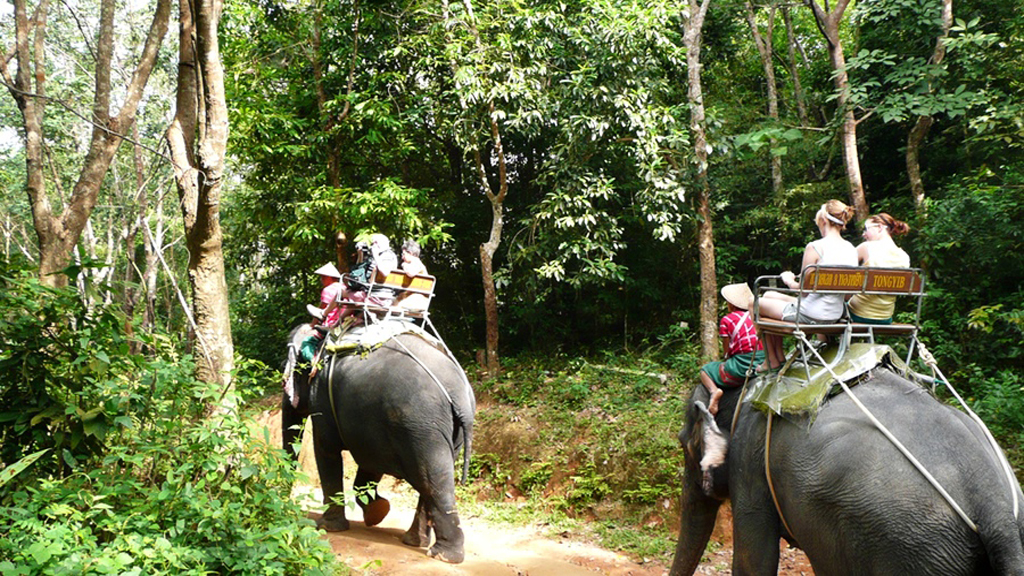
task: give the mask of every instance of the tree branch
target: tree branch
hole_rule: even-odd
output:
[[[167,31],[171,6],[170,0],[158,0],[156,12],[153,18],[139,62],[134,71],[126,93],[125,100],[117,117],[118,129],[133,122],[137,107],[156,61],[163,38]]]
[[[83,40],[94,62],[98,62],[98,58],[96,54],[95,50],[90,42],[90,34],[87,33],[73,8],[65,0],[61,0],[61,2],[72,16],[76,23],[76,25],[82,35]]]
[[[82,120],[89,123],[92,127],[108,133],[109,135],[128,142],[147,150],[155,156],[162,158],[169,163],[173,163],[173,159],[169,156],[164,154],[158,150],[141,142],[125,134],[113,130],[90,119],[83,114],[77,111],[70,105],[59,99],[21,90],[10,84],[5,81],[5,85],[9,91],[16,93],[19,96],[42,100],[57,104]]]

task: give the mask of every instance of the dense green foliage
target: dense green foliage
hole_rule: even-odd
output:
[[[194,378],[191,358],[177,355],[172,339],[158,333],[144,340],[152,354],[145,356],[129,352],[122,315],[104,306],[87,311],[74,291],[43,288],[27,269],[0,261],[0,379],[5,383],[0,401],[0,461],[9,466],[0,482],[0,572],[7,574],[81,574],[234,573],[315,574],[332,572],[332,555],[313,526],[289,496],[296,472],[281,450],[257,439],[235,414],[207,418],[204,407],[221,393]],[[32,462],[22,470],[17,462]]]
[[[431,318],[469,370],[485,339],[479,254],[494,218],[475,162],[492,188],[498,186],[497,138],[505,154],[509,187],[495,269],[505,375],[477,385],[487,404],[479,419],[481,434],[497,434],[509,413],[541,424],[534,443],[475,455],[477,488],[499,498],[513,488],[538,506],[568,517],[595,517],[620,536],[659,520],[664,499],[677,493],[679,458],[674,437],[681,400],[696,381],[700,280],[684,30],[686,5],[670,0],[497,0],[485,3],[423,0],[227,1],[221,31],[231,128],[222,217],[240,400],[275,394],[284,338],[321,290],[312,270],[336,258],[335,233],[343,230],[352,242],[371,231],[422,242],[426,266],[439,280]],[[31,263],[2,264],[0,286],[0,572],[285,572],[328,570],[328,554],[286,496],[293,474],[278,452],[253,442],[232,416],[207,420],[204,405],[221,394],[194,381],[187,293],[187,254],[161,144],[178,53],[169,37],[137,123],[140,149],[122,145],[75,258],[76,291],[50,291],[31,278]],[[867,199],[873,212],[888,212],[913,228],[896,240],[928,274],[922,338],[953,382],[992,429],[1019,469],[1024,467],[1024,93],[1024,12],[1021,1],[957,0],[941,63],[933,60],[941,29],[940,0],[860,0],[850,9],[840,29],[847,59]],[[763,35],[771,22],[779,117],[769,117],[765,74],[740,2],[713,0],[703,32],[703,96],[708,118],[709,183],[719,285],[796,268],[804,245],[816,235],[811,217],[825,199],[847,199],[835,90],[825,42],[805,5],[760,2],[754,19]],[[48,18],[47,96],[59,100],[47,106],[47,188],[56,207],[74,184],[91,128],[86,119],[95,58],[89,52],[97,6],[56,3]],[[0,132],[0,221],[4,258],[35,258],[32,215],[24,193],[24,152],[6,128]],[[925,113],[935,119],[919,156],[926,200],[920,213],[911,198],[904,155],[910,130]],[[117,24],[124,55],[135,55],[149,8],[135,3]],[[0,104],[0,125],[19,126],[19,113],[6,97]],[[781,158],[783,186],[774,192],[768,160]],[[622,544],[644,554],[666,544],[664,530],[656,542]],[[672,373],[668,383],[622,370]],[[910,319],[910,302],[900,302],[901,319]],[[795,33],[785,33],[784,8]]]
[[[375,227],[393,236],[429,238],[424,261],[441,280],[434,316],[457,351],[481,347],[483,323],[477,248],[490,229],[490,207],[478,188],[473,150],[494,150],[486,119],[495,117],[511,174],[503,243],[496,257],[503,346],[509,353],[554,346],[565,352],[635,343],[680,322],[696,323],[698,283],[682,25],[685,15],[677,2],[611,3],[595,0],[575,3],[497,2],[476,6],[472,19],[460,3],[447,3],[447,14],[431,3],[410,2],[273,5],[230,4],[225,21],[234,153],[245,177],[226,212],[230,257],[242,274],[234,301],[241,350],[271,364],[270,343],[302,316],[301,303],[316,298],[310,270],[332,256],[331,234],[339,228],[353,234]],[[961,200],[978,186],[997,191],[1007,205],[1018,206],[1021,134],[1013,128],[1022,110],[1010,95],[1019,91],[1020,15],[983,3],[958,3],[941,65],[928,63],[941,27],[938,0],[912,3],[885,0],[858,4],[843,26],[869,201],[874,211],[888,211],[915,228],[903,242],[916,265],[928,262],[936,295],[925,309],[934,341],[998,347],[986,332],[964,335],[969,312],[984,306],[1010,306],[1020,282],[990,282],[981,300],[948,285],[936,253],[948,250],[944,219],[989,218]],[[721,281],[746,280],[794,266],[814,231],[809,218],[825,199],[847,195],[835,131],[837,114],[825,46],[808,10],[789,8],[799,46],[795,70],[787,60],[788,40],[777,11],[774,37],[781,117],[771,120],[764,109],[764,76],[739,4],[713,2],[704,31],[704,90],[707,104],[717,267]],[[934,222],[914,217],[902,156],[907,132],[921,113],[936,119],[923,151],[923,171]],[[366,204],[383,184],[404,191],[388,209],[389,220]],[[768,154],[782,155],[785,189],[772,194],[767,169]],[[1020,368],[1019,360],[1002,355],[984,374]],[[796,75],[800,77],[808,124],[797,122]],[[496,158],[486,152],[482,162],[493,187],[496,181]],[[332,177],[331,153],[341,157]],[[443,222],[447,234],[431,233]],[[768,11],[756,15],[763,28]]]

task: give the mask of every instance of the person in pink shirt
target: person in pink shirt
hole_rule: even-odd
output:
[[[330,303],[337,299],[343,288],[343,285],[340,280],[342,275],[332,263],[328,263],[316,270],[315,273],[320,275],[321,281],[323,287],[320,298],[321,309],[326,309]],[[322,319],[321,324],[328,326],[334,325],[341,313],[341,308],[336,308],[328,313],[326,317]]]
[[[313,325],[331,326],[336,323],[342,312],[342,308],[338,307],[328,310],[325,317],[324,310],[328,309],[328,305],[335,301],[343,289],[343,285],[340,280],[342,275],[334,264],[329,263],[322,266],[314,272],[320,276],[322,287],[320,298],[321,308],[310,305],[306,306],[308,310],[314,317]],[[318,332],[302,343],[300,350],[302,357],[307,361],[313,360],[316,349],[324,337]]]
[[[753,301],[753,294],[746,282],[724,286],[720,292],[728,304],[729,312],[720,320],[719,331],[725,351],[726,360],[710,362],[701,367],[699,374],[701,382],[710,394],[708,410],[712,415],[717,414],[719,402],[724,393],[722,388],[735,388],[743,385],[746,374],[749,369],[764,362],[765,356],[763,347],[758,338],[749,309]]]

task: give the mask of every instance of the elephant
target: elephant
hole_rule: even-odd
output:
[[[714,418],[704,407],[709,399],[706,389],[698,385],[691,395],[679,440],[685,451],[680,532],[671,569],[673,575],[694,573],[711,535],[720,505],[727,499],[732,505],[734,553],[732,575],[777,574],[780,538],[804,550],[816,574],[1024,574],[1024,527],[1018,510],[1024,497],[1000,450],[986,437],[986,430],[966,414],[937,400],[926,387],[911,381],[889,367],[879,366],[861,376],[852,393],[930,473],[976,526],[976,532],[927,479],[863,413],[848,393],[835,395],[820,406],[815,419],[770,417],[735,393],[726,393]]]
[[[358,467],[354,483],[355,494],[370,494],[369,499],[357,497],[367,526],[377,525],[391,509],[387,500],[376,495],[372,487],[386,474],[405,480],[420,494],[413,523],[401,540],[409,546],[428,547],[428,556],[456,564],[464,560],[464,537],[457,514],[454,494],[456,454],[463,447],[462,481],[468,472],[476,401],[471,385],[457,362],[428,337],[406,332],[392,337],[370,351],[322,359],[323,368],[308,382],[308,370],[291,373],[298,344],[308,331],[301,327],[292,332],[282,407],[283,447],[289,452],[298,435],[302,417],[312,416],[315,457],[327,508],[317,525],[328,531],[343,531],[349,528],[344,506],[333,500],[343,494],[343,450],[349,450]],[[432,529],[437,540],[430,546]]]

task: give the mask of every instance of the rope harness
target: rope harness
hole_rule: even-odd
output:
[[[875,426],[908,460],[937,491],[950,506],[975,533],[979,532],[978,527],[937,480],[913,455],[871,412],[853,393],[849,386],[834,372],[830,364],[824,360],[818,351],[806,338],[804,333],[798,330],[793,333],[814,355],[828,371],[832,377],[860,410]],[[956,397],[975,422],[981,426],[1002,463],[1002,467],[1008,478],[1012,478],[1012,471],[987,428],[976,415],[967,406],[939,370],[934,359],[921,343],[918,343],[921,356],[934,372],[940,376],[941,380]],[[792,538],[793,535],[783,514],[772,482],[769,457],[772,427],[772,413],[769,412],[766,431],[765,460],[765,471],[769,487],[775,506],[783,525]],[[1015,519],[1018,513],[1018,499],[1011,479],[1010,488],[1013,497]]]
[[[939,368],[933,355],[926,348],[923,343],[918,342],[919,355],[930,368],[936,380],[941,381],[954,396],[973,421],[979,425],[984,432],[986,437],[998,458],[1009,485],[1012,497],[1014,518],[1019,520],[1019,503],[1017,491],[1013,489],[1015,484],[1015,476],[1011,467],[990,431],[977,415],[966,403],[949,382]]]
[[[428,368],[424,362],[398,339],[396,334],[384,343],[392,341],[399,345],[432,379],[452,407],[458,408],[451,396],[438,377]],[[328,391],[330,404],[336,427],[340,437],[342,433],[334,399],[333,377],[335,372],[334,367],[338,353],[330,353],[330,363],[328,369]],[[470,384],[468,378],[461,366],[455,360],[450,351],[442,343],[446,355],[459,369],[460,374],[467,388],[465,389],[468,394]]]

